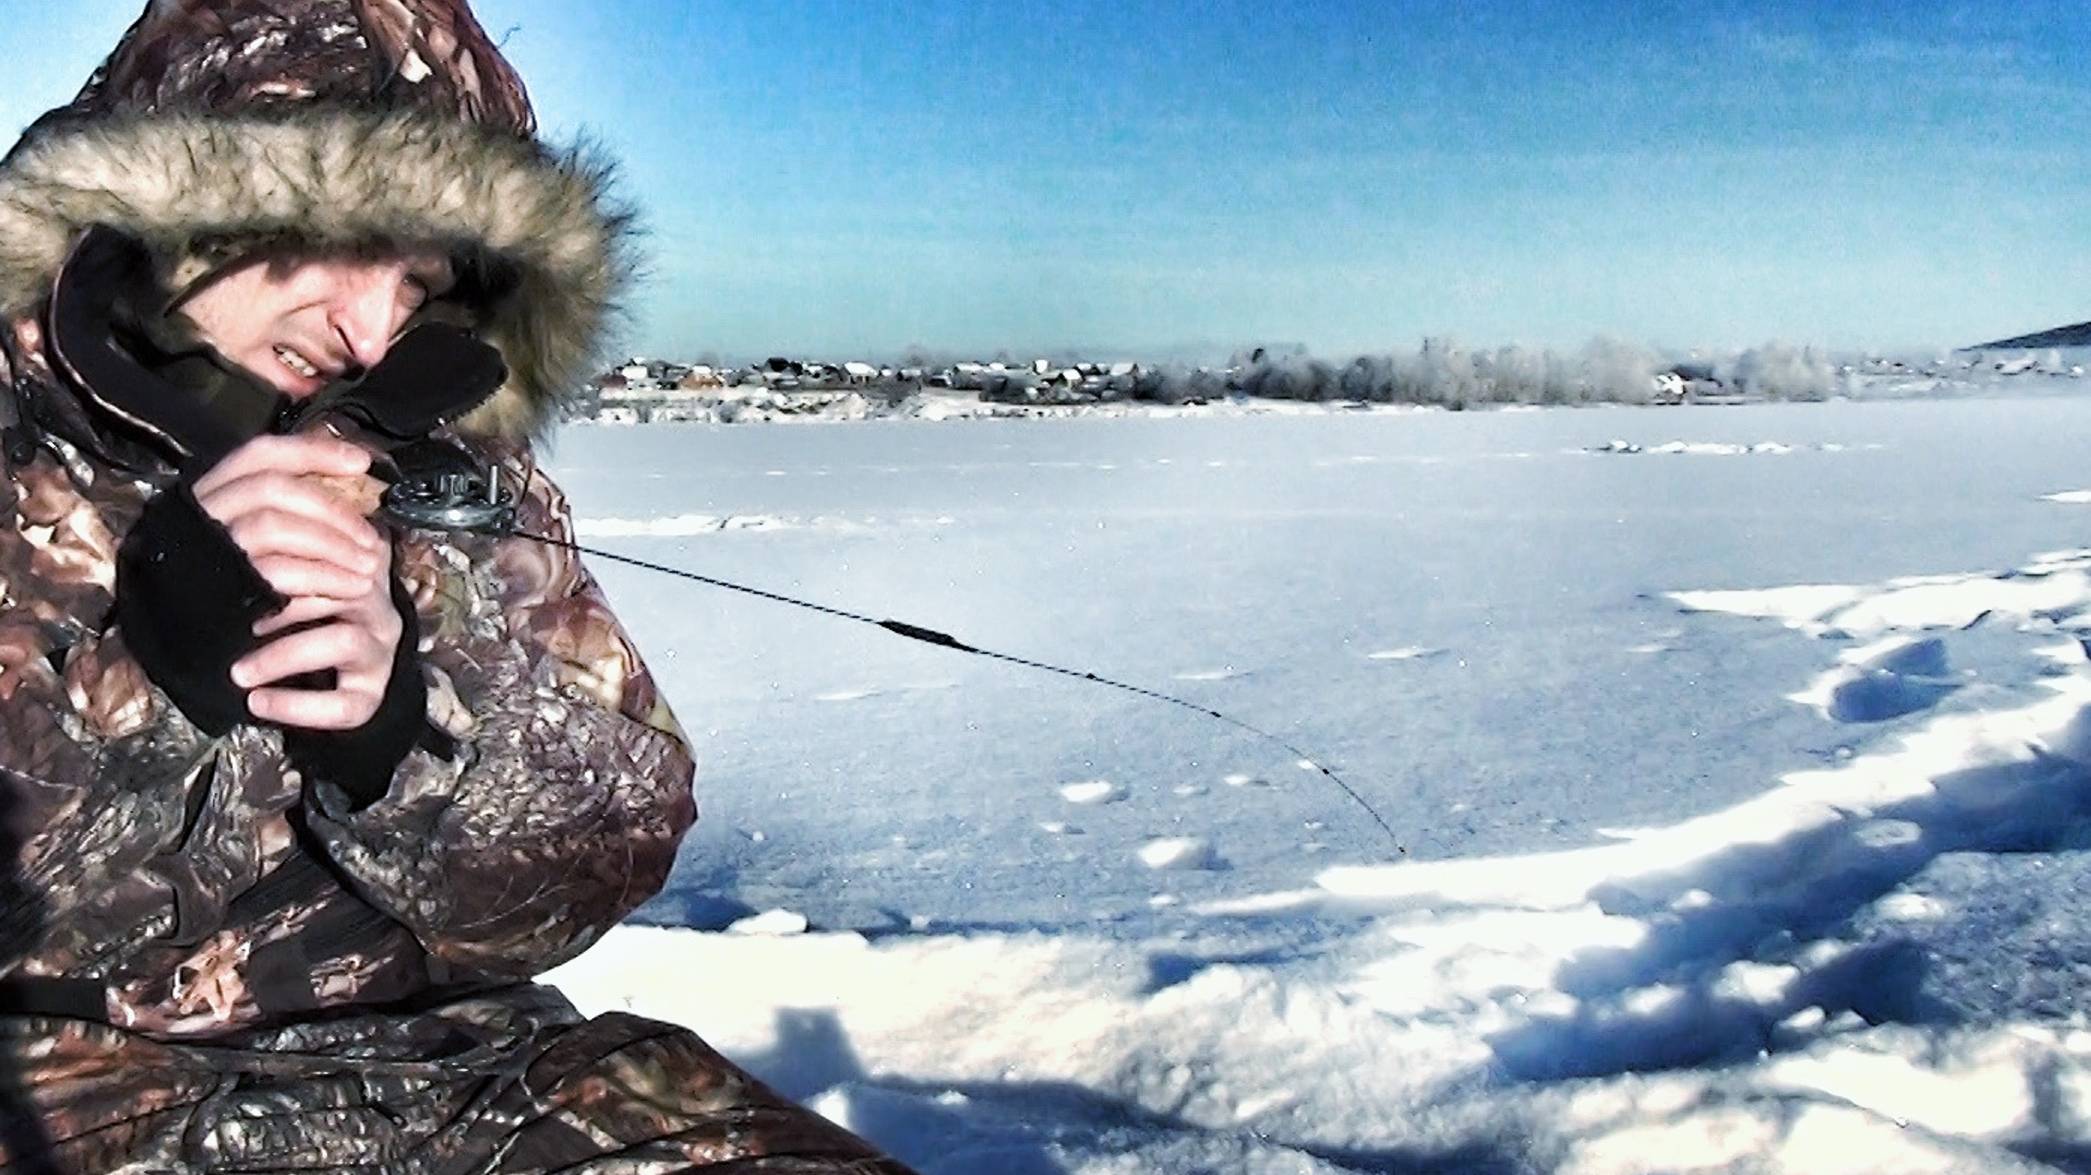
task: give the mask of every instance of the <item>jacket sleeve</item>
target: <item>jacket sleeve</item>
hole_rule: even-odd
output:
[[[418,532],[401,536],[396,563],[418,613],[431,735],[400,764],[385,795],[364,807],[328,784],[307,789],[307,823],[360,894],[413,931],[436,962],[457,977],[526,978],[577,954],[664,884],[682,835],[695,818],[688,744],[599,589],[570,550],[520,537],[438,536]],[[513,484],[522,485],[518,530],[571,542],[571,524],[562,495],[537,469],[527,448],[489,450]]]
[[[0,973],[5,973],[34,952],[46,970],[92,964],[93,960],[52,938],[55,926],[75,926],[114,891],[137,883],[147,863],[183,837],[187,803],[216,747],[148,679],[117,630],[96,631],[88,618],[106,617],[111,609],[116,533],[102,507],[88,501],[58,464],[44,457],[0,482],[0,846],[10,867],[0,885]],[[161,926],[109,927],[116,938],[155,934]]]

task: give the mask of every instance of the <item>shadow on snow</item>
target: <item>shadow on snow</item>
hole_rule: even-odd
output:
[[[1582,951],[1558,969],[1556,986],[1579,999],[1574,1014],[1535,1019],[1493,1036],[1489,1041],[1506,1077],[1540,1081],[1742,1061],[1810,1040],[1805,1034],[1788,1037],[1780,1022],[1812,1007],[1831,1017],[1849,1011],[1869,1023],[1951,1023],[1959,1017],[1948,1005],[1925,994],[1928,954],[1915,943],[1891,937],[1854,946],[1832,939],[1854,916],[1949,852],[2038,853],[2065,845],[2091,811],[2091,767],[2037,752],[2027,761],[1948,772],[1935,778],[1932,791],[1769,842],[1732,845],[1680,869],[1622,878],[1591,894],[1605,912],[1643,918],[1649,930],[1636,945]],[[1752,992],[1727,971],[1741,962],[1795,969],[1776,991]]]

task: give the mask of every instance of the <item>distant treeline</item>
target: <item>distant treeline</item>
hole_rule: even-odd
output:
[[[1512,345],[1471,350],[1446,337],[1425,338],[1415,350],[1365,354],[1341,361],[1312,355],[1302,346],[1249,348],[1236,352],[1225,364],[1104,362],[1057,356],[1024,363],[1003,352],[987,363],[917,346],[906,348],[895,366],[817,364],[775,359],[745,369],[726,367],[711,353],[698,357],[702,372],[732,382],[760,382],[801,391],[851,386],[892,400],[929,386],[976,393],[984,400],[1017,403],[1071,403],[1124,400],[1177,404],[1241,396],[1310,401],[1348,401],[1462,407],[1511,404],[1650,403],[1728,395],[1787,400],[1823,399],[1840,391],[1843,371],[1820,349],[1772,342],[1714,358],[1680,358],[1603,336],[1572,352]],[[844,379],[845,365],[875,374]],[[657,377],[673,382],[678,376],[664,367]]]
[[[1427,339],[1414,352],[1361,355],[1339,363],[1296,350],[1281,355],[1260,348],[1238,356],[1224,369],[1174,365],[1142,370],[1131,378],[1119,377],[1113,390],[1130,398],[1168,403],[1215,399],[1232,394],[1311,401],[1345,400],[1457,407],[1500,404],[1648,403],[1663,386],[1707,392],[1722,391],[1778,399],[1822,399],[1838,389],[1838,371],[1825,355],[1813,349],[1770,343],[1713,361],[1668,362],[1646,348],[1610,339],[1597,339],[1572,354],[1515,346],[1470,351],[1449,340]]]

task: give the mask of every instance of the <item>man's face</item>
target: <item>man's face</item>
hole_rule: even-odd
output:
[[[180,307],[206,340],[226,359],[293,398],[306,398],[346,373],[373,366],[384,356],[408,319],[431,298],[447,292],[455,280],[450,261],[438,251],[421,251],[376,257],[329,255],[271,255],[249,261],[220,276]]]

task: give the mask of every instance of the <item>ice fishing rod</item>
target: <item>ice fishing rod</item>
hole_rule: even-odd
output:
[[[514,499],[490,469],[451,468],[397,481],[385,492],[384,507],[389,517],[415,528],[511,536],[882,629],[897,636],[953,651],[1050,673],[1119,690],[1186,709],[1234,727],[1289,751],[1300,766],[1328,778],[1381,828],[1402,856],[1408,852],[1400,836],[1364,797],[1333,770],[1287,739],[1216,709],[1169,694],[1084,671],[970,645],[946,633],[896,619],[882,619],[741,584],[683,569],[582,545],[574,541],[530,532],[516,525]]]

